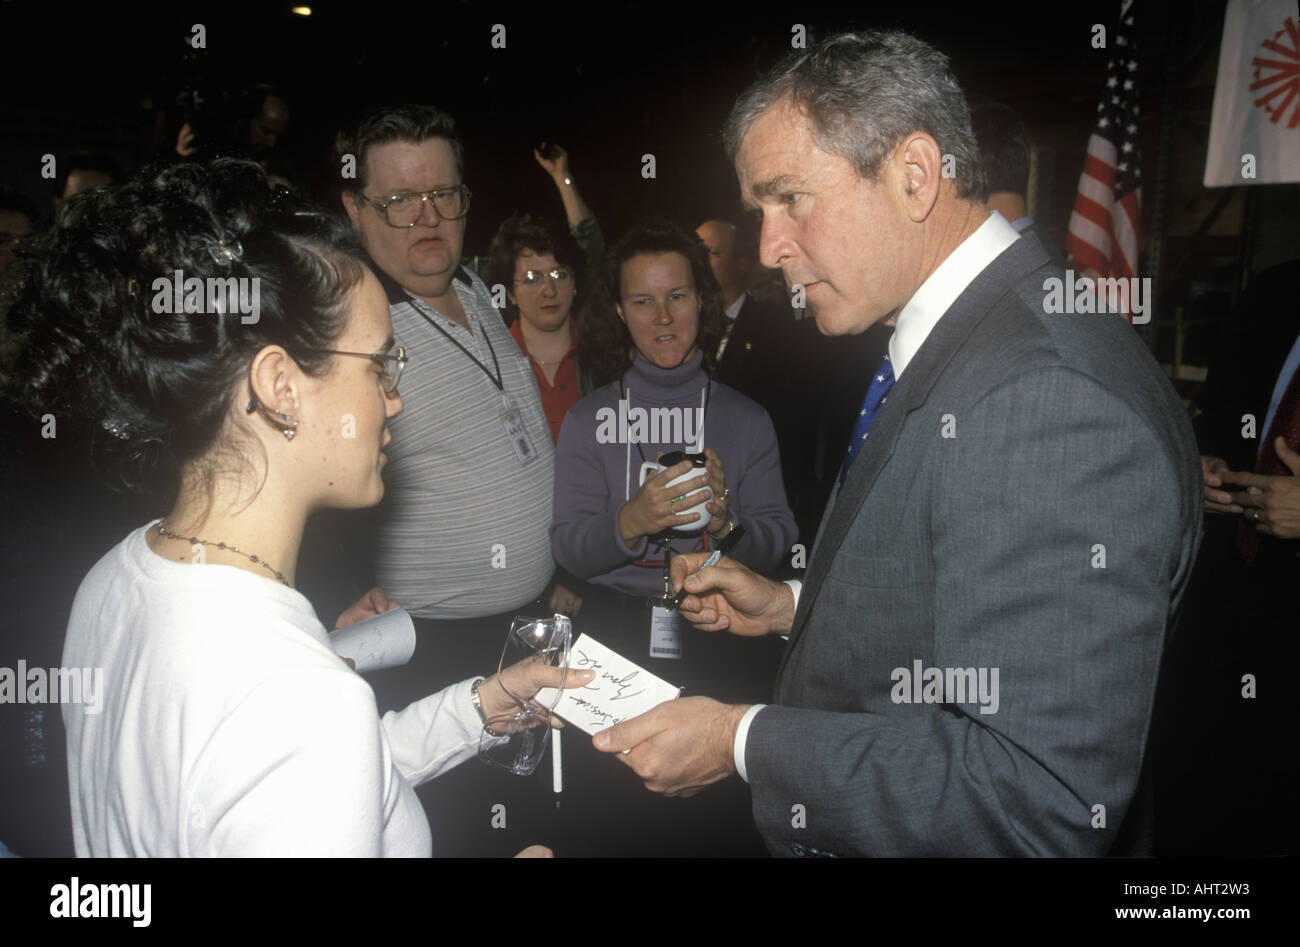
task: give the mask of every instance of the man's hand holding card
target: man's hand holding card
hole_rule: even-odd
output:
[[[614,753],[637,773],[649,790],[671,796],[689,796],[735,772],[733,749],[737,727],[749,706],[724,704],[706,697],[688,697],[661,704],[643,715],[601,731],[594,738],[594,747],[603,752]]]
[[[602,752],[613,753],[641,777],[649,790],[675,796],[689,796],[735,772],[733,747],[737,725],[748,707],[723,704],[705,697],[678,698],[680,690],[584,634],[573,643],[570,656],[571,670],[594,670],[596,677],[584,687],[564,691],[553,712],[593,736],[593,745]],[[538,700],[548,705],[555,695],[548,688],[537,695]]]

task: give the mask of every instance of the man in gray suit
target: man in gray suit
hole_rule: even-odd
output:
[[[822,333],[843,336],[891,319],[897,326],[868,393],[840,480],[822,522],[803,585],[768,581],[725,559],[691,578],[704,555],[680,556],[673,579],[690,593],[681,609],[701,629],[746,635],[789,634],[773,705],[730,706],[699,696],[672,701],[596,737],[596,745],[632,767],[653,791],[687,795],[736,771],[752,786],[754,820],[777,855],[1093,855],[1142,849],[1128,836],[1148,797],[1140,784],[1158,669],[1200,537],[1201,497],[1198,454],[1181,403],[1132,329],[1117,315],[1045,313],[1046,280],[1059,276],[1041,245],[983,207],[985,185],[963,96],[942,54],[904,33],[844,34],[787,61],[740,97],[725,134],[746,203],[762,212],[761,261],[802,287]]]

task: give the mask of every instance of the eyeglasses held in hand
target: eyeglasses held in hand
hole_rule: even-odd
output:
[[[548,705],[514,693],[507,688],[503,670],[522,661],[536,661],[562,669],[567,675],[572,634],[571,619],[557,613],[551,620],[515,617],[503,649],[498,668],[498,676],[503,688],[519,705],[515,712],[489,717],[480,737],[479,755],[485,762],[518,775],[529,775],[534,772],[544,755],[550,734],[549,717],[564,687],[563,681]]]

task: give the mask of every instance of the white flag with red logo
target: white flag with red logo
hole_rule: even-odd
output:
[[[1300,182],[1300,23],[1296,0],[1229,0],[1225,17],[1204,180],[1206,186]]]

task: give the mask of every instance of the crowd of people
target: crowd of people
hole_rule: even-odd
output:
[[[432,105],[371,108],[337,136],[337,153],[360,155],[358,177],[344,183],[341,218],[302,196],[268,161],[276,139],[255,136],[259,120],[232,124],[218,146],[184,122],[170,154],[129,177],[107,157],[78,152],[61,158],[53,225],[35,233],[39,214],[18,191],[5,201],[6,263],[23,240],[25,261],[10,280],[9,329],[38,371],[12,377],[21,405],[70,420],[99,417],[89,430],[96,465],[143,496],[138,508],[167,513],[137,530],[85,579],[77,603],[94,602],[95,621],[74,613],[63,659],[117,667],[109,691],[198,696],[221,659],[195,642],[230,649],[211,629],[236,623],[246,644],[264,637],[288,646],[236,681],[172,738],[234,749],[273,716],[312,706],[337,672],[315,608],[296,588],[359,586],[336,629],[402,604],[415,619],[420,646],[407,666],[371,675],[383,739],[340,697],[358,752],[331,757],[357,773],[383,773],[383,820],[361,820],[347,837],[321,831],[325,812],[303,807],[272,834],[263,825],[299,781],[345,783],[309,753],[266,785],[224,760],[140,756],[124,767],[113,748],[148,732],[167,706],[136,707],[107,734],[95,715],[68,722],[69,745],[95,747],[70,766],[76,851],[83,854],[276,852],[300,850],[300,839],[337,851],[418,852],[430,844],[408,812],[410,790],[475,753],[481,733],[466,693],[473,685],[485,716],[503,710],[503,688],[467,675],[492,668],[512,616],[521,611],[575,615],[604,642],[685,687],[759,700],[769,689],[780,649],[746,649],[692,630],[675,659],[650,656],[647,602],[663,597],[672,554],[715,546],[734,530],[739,560],[773,573],[783,570],[798,539],[772,423],[762,406],[713,378],[734,325],[749,333],[732,349],[789,359],[795,309],[737,320],[750,269],[729,223],[709,222],[700,232],[731,231],[717,248],[667,220],[642,223],[607,252],[598,221],[571,180],[566,149],[547,143],[533,153],[560,195],[567,222],[519,214],[502,223],[477,274],[464,264],[463,230],[473,196],[461,178],[461,146],[452,117]],[[712,854],[763,852],[741,797],[673,805],[638,822],[639,842],[613,832],[614,818],[650,798],[637,784],[607,780],[617,768],[576,746],[571,757],[570,807],[608,814],[562,828],[540,783],[475,768],[429,785],[425,799],[443,854],[505,854],[511,837],[473,816],[487,783],[539,837],[563,837],[572,854],[692,853],[702,842],[679,817],[712,827]],[[236,781],[204,788],[249,812],[248,836],[188,834],[184,826],[156,825],[157,835],[138,836],[136,809],[108,817],[106,795],[124,791],[148,807],[152,771],[181,794],[196,767]],[[153,272],[257,281],[261,308],[248,330],[230,334],[204,307],[157,326]],[[639,402],[687,411],[687,424],[659,437],[597,445],[595,416],[629,396]],[[639,480],[640,465],[683,449],[705,457],[701,477],[670,489],[688,460]],[[333,376],[334,362],[354,378],[310,408],[298,385]],[[274,688],[274,707],[246,703],[248,717],[229,716],[229,699]],[[112,607],[90,596],[124,589],[122,573],[153,578]],[[217,392],[237,379],[248,368],[237,414]],[[356,425],[339,441],[326,404]],[[111,270],[82,256],[90,246],[119,262]],[[268,103],[282,131],[288,106],[271,94]],[[325,738],[296,727],[288,738],[304,746]],[[325,511],[365,508],[364,519],[331,519]],[[201,545],[203,563],[234,569],[185,569]],[[150,661],[120,660],[120,649],[153,653]],[[119,348],[99,357],[107,324]],[[441,742],[420,742],[418,724],[420,719]],[[299,468],[324,436],[319,463]],[[151,622],[132,622],[133,609],[148,606]],[[180,620],[198,637],[168,636]],[[727,313],[715,270],[728,280]]]
[[[65,704],[73,837],[77,855],[508,855],[563,855],[1082,854],[1149,851],[1148,737],[1160,663],[1201,541],[1202,471],[1187,414],[1153,359],[1123,320],[1051,318],[1032,300],[1054,258],[1024,212],[1025,181],[989,173],[1017,162],[980,156],[1001,145],[1028,154],[1023,127],[1000,105],[971,112],[941,52],[903,33],[844,34],[784,62],[740,98],[724,133],[753,222],[644,220],[608,243],[558,144],[533,152],[560,199],[564,220],[518,214],[501,223],[484,258],[468,261],[463,237],[473,201],[454,118],[431,104],[371,107],[338,130],[333,161],[342,167],[340,214],[307,198],[277,151],[290,106],[274,87],[260,85],[219,139],[173,114],[157,126],[168,157],[129,175],[88,153],[61,160],[55,221],[43,229],[24,195],[0,189],[0,254],[8,322],[6,381],[29,426],[52,416],[105,469],[138,492],[142,519],[88,570],[71,605],[62,665],[105,669],[102,713]],[[525,708],[542,687],[584,687],[590,673],[499,658],[514,616],[555,614],[683,691],[683,696],[591,739],[565,737],[565,784],[464,763],[504,735],[489,721]],[[360,676],[332,651],[328,632],[401,607],[413,617],[417,647],[405,665]],[[994,712],[948,700],[899,700],[894,670],[919,666],[1000,670]],[[160,315],[157,282],[183,278],[257,289],[255,312],[224,291]],[[1265,544],[1294,542],[1281,519],[1259,530]],[[1097,542],[1111,551],[1108,569],[1089,564]]]

